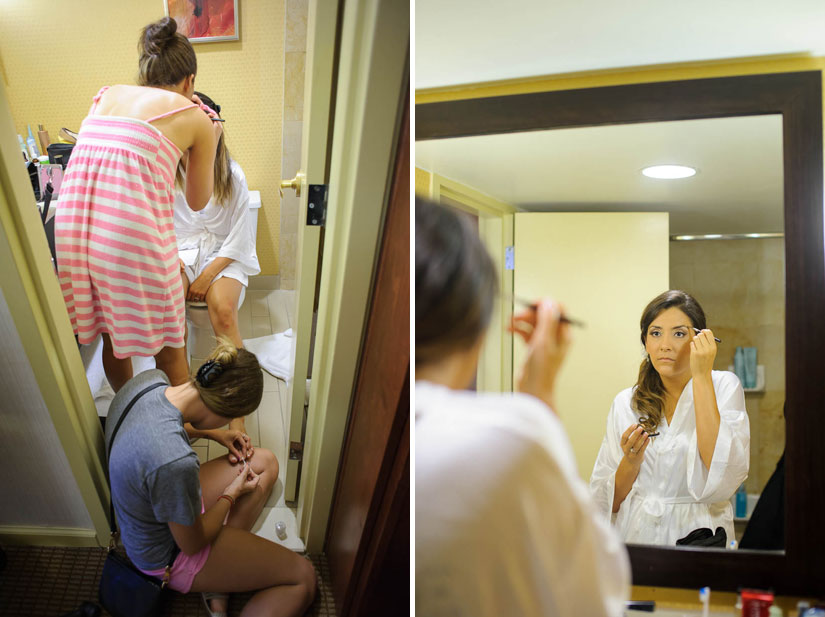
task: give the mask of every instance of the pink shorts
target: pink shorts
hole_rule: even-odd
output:
[[[172,565],[169,587],[174,590],[184,594],[190,591],[194,578],[203,567],[206,562],[211,550],[211,544],[207,544],[202,550],[192,555],[186,555],[182,550],[177,556]],[[163,580],[165,573],[165,568],[150,570],[140,570],[145,573]],[[202,500],[202,514],[205,510]]]

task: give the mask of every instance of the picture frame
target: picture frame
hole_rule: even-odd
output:
[[[191,43],[219,42],[224,41],[239,41],[238,0],[164,0],[165,15],[174,18],[178,25],[178,31],[188,38]]]

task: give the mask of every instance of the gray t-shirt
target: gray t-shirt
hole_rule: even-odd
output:
[[[181,413],[165,396],[166,386],[160,386],[146,393],[134,404],[118,430],[109,462],[110,481],[115,512],[123,544],[131,560],[140,568],[146,570],[164,568],[170,560],[175,543],[167,523],[171,521],[183,525],[192,525],[201,511],[201,498],[198,457],[191,447],[185,430]],[[125,384],[112,401],[107,418],[105,431],[107,452],[112,433],[124,409],[138,393],[153,383],[169,384],[166,376],[160,369],[141,373]]]

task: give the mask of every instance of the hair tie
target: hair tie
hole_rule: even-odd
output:
[[[215,360],[210,360],[202,365],[198,370],[196,377],[197,382],[203,387],[208,387],[216,378],[222,374],[223,370],[221,363]]]

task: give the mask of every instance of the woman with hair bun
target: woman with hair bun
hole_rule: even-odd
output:
[[[654,298],[643,311],[640,323],[642,344],[645,350],[636,385],[619,393],[614,400],[607,418],[607,430],[591,476],[591,491],[604,516],[611,520],[626,542],[663,545],[692,544],[726,548],[735,536],[730,498],[747,476],[749,465],[749,422],[741,383],[733,373],[712,370],[717,348],[713,332],[707,328],[704,311],[693,297],[683,291],[670,290]]]
[[[288,549],[251,533],[278,477],[279,464],[272,451],[256,448],[240,466],[229,463],[228,454],[201,464],[189,441],[193,436],[206,436],[226,445],[225,432],[219,428],[232,419],[248,415],[258,407],[263,393],[263,374],[255,355],[222,338],[195,378],[177,386],[170,385],[167,376],[160,370],[142,372],[122,387],[111,403],[106,424],[106,439],[112,499],[124,547],[130,559],[143,572],[163,579],[167,565],[171,563],[170,587],[178,592],[201,591],[210,615],[225,615],[229,592],[257,591],[241,614],[295,616],[303,614],[314,598],[316,581],[312,563]]]
[[[562,321],[562,306],[546,298],[514,317],[513,330],[526,341],[529,350],[517,384],[518,393],[479,393],[465,391],[474,376],[497,289],[496,269],[470,221],[449,209],[416,200],[415,223],[415,481],[416,607],[419,614],[434,617],[461,616],[622,616],[630,580],[628,558],[619,538],[597,514],[586,486],[578,474],[571,446],[554,409],[555,382],[570,343],[568,325]]]
[[[55,215],[56,256],[60,283],[72,325],[80,344],[91,343],[101,333],[103,340],[103,368],[115,393],[132,375],[131,356],[152,356],[174,386],[185,382],[189,374],[185,350],[185,310],[173,221],[176,166],[184,153],[189,157],[185,193],[190,209],[201,210],[213,193],[213,168],[217,143],[222,130],[215,113],[204,106],[194,93],[197,64],[194,49],[168,16],[143,28],[139,41],[139,85],[117,85],[100,89],[83,124],[66,170]]]

